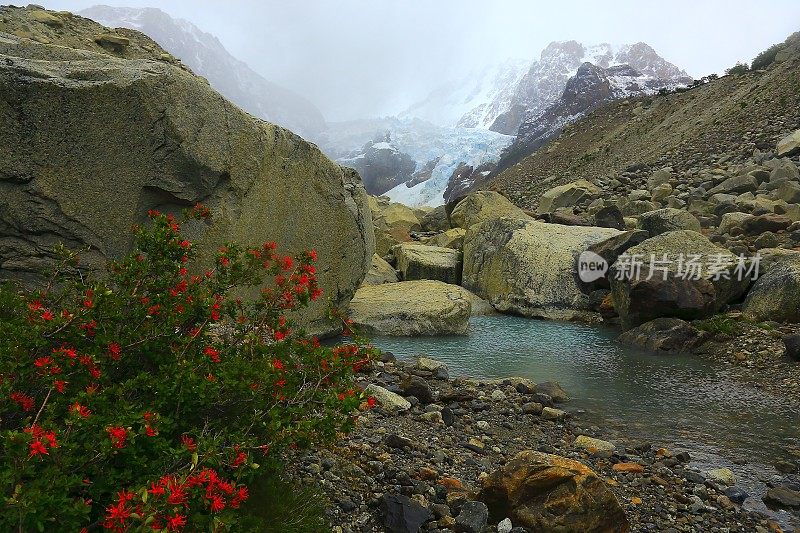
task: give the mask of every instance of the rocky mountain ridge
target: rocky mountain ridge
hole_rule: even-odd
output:
[[[198,75],[207,79],[214,88],[244,110],[260,118],[287,128],[307,138],[316,139],[326,128],[325,120],[321,112],[309,101],[297,94],[266,79],[243,62],[232,56],[215,36],[203,31],[189,21],[174,18],[158,8],[136,8],[99,5],[82,10],[80,14],[111,28],[122,27],[137,30],[149,36],[168,52],[186,64]]]

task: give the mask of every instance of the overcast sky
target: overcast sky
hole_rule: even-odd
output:
[[[550,41],[575,39],[588,44],[603,42],[620,44],[644,41],[654,47],[658,53],[696,77],[723,70],[739,61],[748,61],[760,51],[800,29],[800,0],[675,0],[663,1],[629,0],[618,1],[430,0],[175,0],[169,1],[125,0],[37,0],[47,8],[76,11],[100,3],[118,6],[158,7],[174,16],[184,18],[218,37],[228,50],[267,78],[299,92],[319,106],[328,120],[395,114],[426,94],[442,82],[489,62],[514,57],[535,59]]]

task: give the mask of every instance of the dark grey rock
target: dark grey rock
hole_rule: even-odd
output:
[[[481,533],[487,524],[488,518],[488,507],[483,502],[477,501],[468,501],[461,505],[461,509],[455,521],[455,530],[459,533]]]
[[[403,495],[395,494],[384,494],[381,498],[380,503],[380,507],[386,529],[390,533],[418,533],[424,523],[428,521],[432,515],[430,511],[418,503]]]

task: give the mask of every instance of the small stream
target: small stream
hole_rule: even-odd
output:
[[[609,432],[676,450],[688,450],[698,470],[725,465],[736,473],[739,485],[753,495],[760,495],[765,489],[764,481],[778,474],[772,466],[776,461],[795,459],[800,446],[800,417],[797,400],[777,397],[747,384],[746,368],[729,366],[691,355],[658,355],[618,344],[615,330],[573,323],[535,320],[503,315],[473,317],[469,336],[425,337],[377,337],[372,339],[375,345],[403,359],[419,354],[426,354],[447,364],[452,377],[499,378],[514,376],[527,377],[537,382],[558,381],[572,398],[566,407],[571,411],[585,411],[578,416],[583,426],[596,425]],[[763,510],[760,499],[753,497],[745,504]]]

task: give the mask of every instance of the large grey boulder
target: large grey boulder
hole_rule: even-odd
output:
[[[662,317],[673,317],[688,320],[708,317],[720,310],[723,306],[741,296],[749,284],[745,269],[740,280],[736,270],[739,259],[728,251],[715,245],[705,236],[690,230],[668,232],[646,240],[619,257],[610,270],[610,279],[613,303],[624,329],[629,329],[654,319]]]
[[[501,218],[472,226],[468,229],[464,244],[464,264],[462,284],[482,298],[488,299],[498,311],[534,317],[573,319],[590,318],[588,299],[580,290],[576,276],[576,264],[578,256],[592,245],[619,234],[617,229],[556,225],[532,220]]]
[[[381,256],[387,255],[396,244],[411,241],[410,233],[421,230],[421,224],[415,212],[412,208],[396,202],[390,202],[388,198],[369,196],[369,204],[373,223],[375,243],[375,251]]]
[[[437,280],[457,285],[461,282],[462,257],[461,252],[455,249],[432,246],[416,243],[404,243],[394,247],[393,252],[397,263],[397,267],[401,274],[403,280]]]
[[[705,341],[707,337],[706,333],[697,329],[688,322],[677,318],[658,318],[624,332],[617,338],[621,343],[639,347],[653,352],[670,353],[681,353],[690,352]]]
[[[698,232],[701,230],[701,225],[698,219],[693,215],[687,211],[673,208],[664,208],[642,214],[639,218],[637,226],[641,229],[647,231],[652,237],[669,231],[684,230],[690,230]]]
[[[537,212],[541,214],[546,213],[551,213],[560,208],[571,207],[580,202],[599,194],[601,190],[598,186],[586,180],[578,180],[567,184],[555,187],[547,191],[541,196]]]
[[[479,191],[471,194],[456,204],[450,215],[451,226],[466,229],[475,224],[488,220],[506,217],[530,219],[528,215],[502,195],[494,191]]]
[[[374,254],[371,261],[371,265],[361,285],[378,285],[386,283],[397,283],[399,280],[396,270],[385,260],[376,254]]]
[[[346,305],[368,270],[374,247],[371,217],[365,190],[357,174],[330,161],[318,148],[289,131],[249,116],[210,88],[209,84],[178,64],[147,36],[132,30],[118,30],[129,44],[103,47],[92,39],[108,29],[82,17],[52,14],[64,23],[57,31],[47,29],[40,42],[3,33],[0,44],[0,278],[31,280],[54,262],[53,246],[60,242],[72,248],[91,248],[82,257],[83,267],[101,271],[106,261],[130,251],[132,225],[145,221],[148,208],[176,214],[202,200],[211,209],[213,225],[186,225],[202,263],[212,265],[214,252],[226,242],[246,244],[276,241],[287,254],[317,249],[320,285],[336,305]],[[1,7],[5,31],[45,28],[26,18],[32,10]],[[312,332],[327,331],[333,324],[327,320],[327,298],[320,298],[303,317]]]
[[[735,176],[727,179],[718,185],[709,190],[709,194],[723,193],[730,194],[741,194],[747,192],[755,192],[758,188],[759,184],[755,177],[746,173],[745,175]]]
[[[781,257],[776,257],[773,263],[763,275],[756,280],[748,294],[743,307],[745,315],[755,320],[772,320],[784,322],[800,322],[800,254],[788,254]]]
[[[415,336],[429,335],[467,334],[468,323],[471,312],[471,296],[461,287],[437,281],[421,280],[362,287],[357,291],[349,306],[349,315],[356,327],[371,335]]]
[[[780,157],[789,157],[800,153],[800,130],[797,130],[783,138],[777,143],[776,150],[776,155]]]

